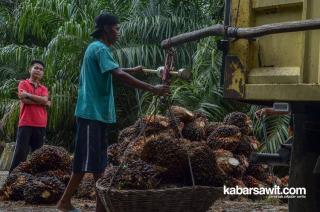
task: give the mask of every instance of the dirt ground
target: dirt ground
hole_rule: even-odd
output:
[[[208,212],[288,212],[288,208],[287,204],[270,203],[262,201],[258,202],[254,202],[250,200],[233,201],[225,200],[218,200],[212,207]]]
[[[274,205],[266,203],[253,202],[248,200],[236,201],[218,200],[208,212],[288,212],[288,209],[286,205]],[[54,205],[51,206],[27,205],[22,201],[14,202],[9,202],[0,202],[0,211],[3,212],[44,212],[42,211],[49,212],[57,212]],[[95,202],[93,201],[76,199],[73,203],[76,207],[81,209],[82,212],[89,212],[94,211],[95,207]]]
[[[266,201],[267,200],[259,201],[254,201],[244,198],[240,199],[235,200],[237,201],[233,201],[226,199],[218,200],[211,208],[208,212],[288,212],[288,208],[286,204],[281,204],[277,201],[272,200]],[[0,204],[0,212],[59,212],[55,209],[55,205],[29,205],[24,203],[24,201],[19,201],[15,202],[11,201],[2,201]],[[74,199],[73,204],[83,212],[90,212],[94,211],[95,207],[95,202],[88,200]],[[0,172],[0,188],[6,178],[7,172]]]
[[[45,205],[28,205],[23,201],[19,201],[15,202],[11,201],[3,201],[5,202],[0,202],[0,212],[57,212],[59,211],[55,209],[55,205],[49,205],[51,206]],[[73,202],[76,207],[81,209],[82,212],[90,212],[95,210],[95,202],[93,201],[76,199]]]

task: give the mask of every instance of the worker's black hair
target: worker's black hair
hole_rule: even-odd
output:
[[[34,66],[36,64],[41,64],[43,67],[44,69],[45,67],[44,61],[43,63],[41,60],[32,60],[30,64],[30,67]]]

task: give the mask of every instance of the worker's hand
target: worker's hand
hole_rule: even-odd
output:
[[[258,109],[255,113],[255,117],[258,119],[262,119],[261,118],[266,115],[266,110],[267,109],[263,108],[259,110]]]
[[[50,101],[46,101],[48,102],[44,105],[50,107],[51,105],[51,101],[49,100]]]
[[[31,95],[27,92],[23,90],[20,90],[18,94],[19,99],[29,98],[30,96]]]
[[[141,73],[143,71],[144,67],[142,66],[138,66],[131,68],[131,71],[129,72],[134,73]]]
[[[162,85],[161,84],[153,86],[153,88],[151,92],[155,94],[155,95],[162,96],[168,96],[170,93],[170,87],[167,85]]]

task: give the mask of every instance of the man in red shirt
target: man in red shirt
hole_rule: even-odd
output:
[[[20,100],[20,111],[17,135],[16,144],[12,163],[9,172],[19,165],[19,163],[26,160],[30,147],[32,152],[39,148],[43,145],[45,137],[45,133],[47,122],[47,115],[46,106],[50,106],[50,101],[48,101],[48,91],[46,87],[40,83],[44,73],[44,68],[45,66],[43,62],[38,60],[33,60],[29,69],[30,75],[29,79],[23,80],[19,82],[18,89],[18,96]]]

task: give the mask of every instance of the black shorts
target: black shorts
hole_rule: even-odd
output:
[[[107,124],[99,121],[94,120],[90,120],[77,117],[76,122],[77,120],[77,128],[75,148],[73,164],[73,173],[82,173],[86,172],[93,173],[103,173],[107,165],[107,134],[106,136],[107,130]]]

